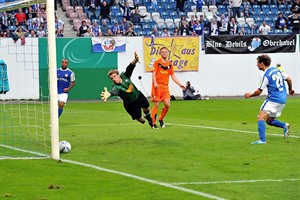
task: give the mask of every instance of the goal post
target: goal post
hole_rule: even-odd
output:
[[[46,1],[47,7],[46,6],[47,13],[48,35],[48,52],[49,74],[49,83],[50,105],[50,115],[51,143],[51,147],[52,151],[51,156],[54,159],[59,159],[60,156],[59,151],[59,132],[58,113],[58,109],[57,86],[57,66],[56,61],[57,63],[56,52],[56,47],[55,24],[55,16],[54,1],[52,0],[48,0]]]

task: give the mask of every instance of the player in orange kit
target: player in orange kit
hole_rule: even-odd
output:
[[[161,58],[155,61],[153,65],[152,78],[152,87],[151,100],[154,104],[152,110],[152,115],[153,129],[158,129],[158,126],[156,124],[156,120],[158,109],[159,103],[162,102],[164,103],[164,107],[162,109],[159,119],[160,126],[163,128],[165,127],[164,121],[163,120],[167,113],[169,109],[170,105],[170,101],[169,80],[170,75],[172,79],[177,85],[179,85],[181,89],[185,89],[185,86],[180,83],[180,82],[175,75],[173,69],[172,63],[167,60],[169,53],[169,49],[168,51],[167,47],[161,47],[160,52]]]

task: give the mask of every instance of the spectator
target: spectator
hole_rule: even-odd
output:
[[[209,25],[209,35],[218,35],[219,33],[219,27],[221,26],[219,21],[218,21],[214,18],[213,18]]]
[[[242,27],[239,33],[239,35],[246,35],[247,34],[244,27]]]
[[[26,37],[29,32],[25,27],[19,26],[15,31],[15,33],[14,33],[16,37],[16,39],[20,39]]]
[[[204,0],[193,0],[193,1],[196,5],[196,11],[198,12],[202,12],[202,6],[206,4],[205,3]]]
[[[0,30],[0,38],[6,38],[6,35],[3,30]]]
[[[139,12],[138,8],[135,8],[135,10],[131,17],[131,21],[134,25],[138,25],[142,26],[141,22],[141,18],[145,18],[147,15],[142,16]]]
[[[32,14],[30,14],[29,13],[28,18],[26,22],[26,25],[28,30],[34,30],[35,26],[36,26],[32,17]]]
[[[117,29],[116,34],[115,32],[115,36],[123,36],[123,34],[120,29]]]
[[[34,18],[36,17],[36,13],[30,5],[27,9],[26,16],[27,21],[29,19],[29,15],[31,15],[33,19]]]
[[[253,35],[256,34],[257,34],[257,28],[255,24],[252,24],[250,28],[249,34]]]
[[[288,23],[288,19],[287,21],[286,16],[285,18],[281,12],[278,14],[278,17],[275,22],[275,29],[279,29],[283,30],[287,28]]]
[[[37,27],[41,26],[44,21],[42,17],[40,17],[39,13],[37,13],[35,18],[33,18],[33,20],[35,23]]]
[[[86,33],[88,28],[90,27],[87,25],[85,20],[83,20],[82,23],[81,27],[80,25],[78,36],[81,37]]]
[[[180,36],[180,33],[178,28],[175,28],[173,32],[172,36],[176,36],[174,37],[179,36]]]
[[[183,15],[182,14],[181,19],[179,22],[179,29],[183,24],[184,23],[188,26],[188,22],[186,18],[187,17]],[[190,27],[188,27],[188,28],[189,28]]]
[[[55,29],[56,33],[60,32],[64,32],[64,22],[61,20],[57,18],[59,17],[55,16]]]
[[[157,9],[158,4],[157,0],[151,0],[151,5],[156,11]]]
[[[193,30],[193,26],[195,23],[195,17],[196,16],[192,15],[190,21],[188,22],[189,30],[191,33]]]
[[[194,88],[191,84],[190,81],[187,81],[186,84],[185,89],[182,90],[183,94],[183,99],[186,100],[201,100],[201,95],[199,94],[193,94],[196,92]]]
[[[100,29],[102,33],[102,35],[107,35],[108,29],[109,31],[109,26],[108,26],[105,18],[103,21],[102,19],[102,24],[100,28]]]
[[[7,38],[14,38],[14,36],[12,32],[8,29],[6,29],[6,34],[5,34]]]
[[[26,16],[24,12],[23,13],[22,8],[19,8],[18,11],[14,16],[16,19],[16,26],[21,26],[26,25]]]
[[[194,35],[199,36],[205,35],[204,34],[204,28],[203,24],[200,23],[199,20],[196,20],[196,22],[193,27],[193,35],[196,36]]]
[[[96,19],[100,17],[96,15],[96,8],[99,6],[100,2],[99,0],[86,0],[85,5],[88,9],[88,16],[91,20],[92,16],[95,20]]]
[[[64,37],[63,31],[61,30],[59,30],[56,35],[56,37]]]
[[[84,32],[83,37],[95,37],[92,32],[90,27],[87,27],[87,29],[85,33]]]
[[[295,12],[296,13],[294,13],[291,15],[289,17],[290,24],[289,24],[291,28],[293,33],[295,34],[299,34],[300,24],[299,14]]]
[[[220,17],[215,14],[217,13],[213,12],[213,14],[216,18],[219,23],[220,21],[219,26],[219,35],[227,35],[228,33],[228,28],[227,28],[228,26],[229,18],[224,16],[226,15],[223,12]]]
[[[241,17],[240,8],[242,1],[240,0],[232,0],[230,1],[231,3],[233,17],[237,17],[236,16],[239,18]]]
[[[180,31],[180,35],[183,36],[185,36],[190,35],[189,28],[187,24],[187,21],[183,21],[182,25],[179,27]]]
[[[119,1],[118,5],[122,8],[123,12],[123,17],[127,19],[129,22],[131,19],[131,14],[132,16],[131,11],[132,10],[136,8],[134,7],[129,6],[129,3],[127,2],[126,1],[125,5],[122,5]]]
[[[267,24],[265,20],[261,23],[263,24],[259,27],[259,33],[263,35],[268,35],[271,30],[272,30],[270,26],[268,25]]]
[[[126,32],[127,32],[129,27],[134,25],[133,24],[131,21],[127,21],[127,19],[125,18],[123,18],[121,23],[120,26],[122,27],[124,35]]]
[[[165,28],[164,27],[163,32],[161,36],[163,37],[167,37],[171,36],[167,28]]]
[[[160,36],[158,31],[157,27],[154,27],[151,34],[149,34],[153,37],[155,37]]]
[[[235,17],[231,17],[231,18],[230,22],[228,22],[228,26],[227,26],[228,28],[227,32],[231,35],[237,35],[238,33],[238,24],[236,22]]]
[[[127,32],[126,31],[125,36],[137,36],[137,33],[135,32],[134,31],[132,27],[133,26],[129,26]]]
[[[46,9],[45,7],[41,7],[40,10],[40,12],[38,12],[40,17],[44,20],[45,23],[47,20],[47,16],[45,8]]]
[[[39,37],[46,37],[47,36],[46,32],[43,27],[42,25],[41,25],[38,30],[36,35]]]
[[[100,35],[101,31],[101,29],[96,20],[93,22],[93,24],[91,28],[92,32],[95,37],[98,37]]]
[[[114,35],[111,29],[108,29],[107,32],[108,33],[104,36],[114,36]]]
[[[176,0],[177,4],[176,2],[176,8],[177,12],[182,11],[180,12],[185,12],[184,7],[185,0]]]
[[[114,1],[115,0],[111,0],[109,4],[107,4],[106,0],[104,0],[101,5],[101,2],[100,5],[100,15],[99,19],[109,19],[107,20],[111,21],[110,12],[110,7],[113,5]]]
[[[294,0],[294,2],[293,2],[291,7],[290,10],[292,13],[296,13],[300,14],[300,0]]]
[[[116,20],[114,23],[114,24],[111,29],[114,35],[116,35],[118,30],[120,30],[121,34],[123,34],[123,27],[120,26]]]
[[[249,6],[247,4],[244,8],[244,10],[242,11],[244,18],[251,18],[253,16],[253,12],[249,10]]]
[[[31,30],[29,35],[26,37],[31,38],[35,38],[36,36],[36,34],[34,30]]]

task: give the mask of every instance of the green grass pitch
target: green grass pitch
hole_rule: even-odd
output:
[[[284,139],[282,129],[267,126],[267,145],[251,145],[250,143],[258,139],[256,117],[264,98],[260,97],[246,100],[242,98],[214,98],[210,100],[196,101],[172,101],[169,113],[165,119],[166,129],[152,130],[147,123],[143,125],[131,119],[122,106],[122,102],[115,101],[101,102],[68,102],[60,119],[60,140],[68,140],[72,145],[72,152],[65,154],[61,154],[62,162],[49,159],[20,160],[0,159],[0,199],[30,200],[34,199],[55,200],[65,199],[80,200],[86,199],[117,200],[185,200],[212,199],[263,200],[300,199],[300,97],[289,97],[280,120],[291,124],[291,137]]]

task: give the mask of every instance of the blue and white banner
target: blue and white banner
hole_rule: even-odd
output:
[[[126,50],[126,37],[92,37],[92,44],[93,52],[125,52]]]

